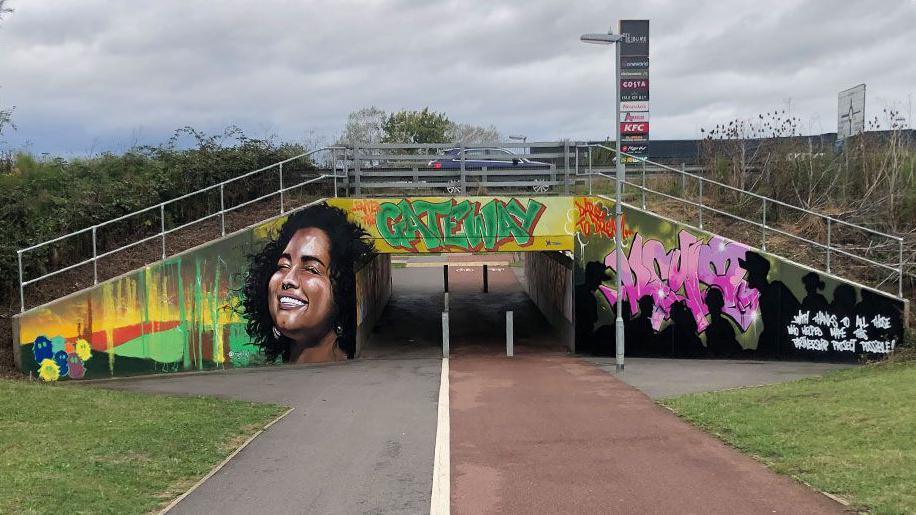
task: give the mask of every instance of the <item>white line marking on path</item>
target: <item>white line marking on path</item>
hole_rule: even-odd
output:
[[[449,409],[449,359],[444,357],[442,361],[438,408],[438,416],[434,463],[430,515],[449,515],[450,511],[450,432]]]

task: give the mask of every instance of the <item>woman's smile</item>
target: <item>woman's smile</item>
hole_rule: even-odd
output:
[[[279,296],[279,309],[284,310],[307,309],[309,304],[308,300],[286,294],[284,294]]]

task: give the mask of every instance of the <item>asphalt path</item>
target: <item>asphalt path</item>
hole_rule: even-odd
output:
[[[109,382],[105,386],[148,392],[219,396],[253,401],[279,403],[296,409],[263,433],[215,474],[176,506],[170,513],[217,513],[224,514],[279,513],[423,513],[429,511],[437,417],[437,407],[441,359],[357,361],[323,365],[290,366]]]

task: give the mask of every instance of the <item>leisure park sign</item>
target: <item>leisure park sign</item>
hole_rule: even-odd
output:
[[[620,79],[618,84],[620,113],[618,122],[621,139],[628,142],[625,146],[621,141],[620,151],[630,155],[623,156],[623,163],[632,163],[648,158],[649,152],[649,20],[619,20],[619,33],[624,37],[620,44],[620,58],[617,64]]]

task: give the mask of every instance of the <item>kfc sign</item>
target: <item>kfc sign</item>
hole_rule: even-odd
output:
[[[649,134],[649,122],[620,122],[620,134]]]

